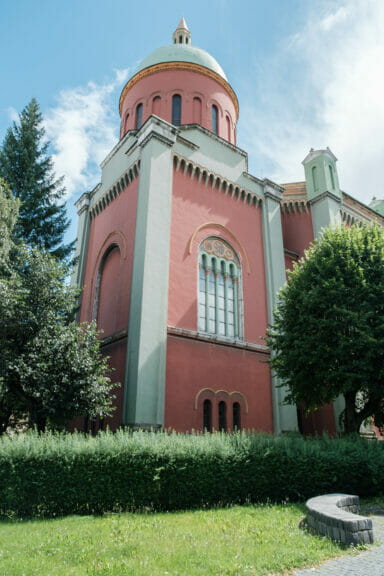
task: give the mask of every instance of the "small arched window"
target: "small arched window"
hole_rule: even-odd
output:
[[[227,114],[226,118],[227,132],[227,138],[230,143],[231,141],[231,124],[229,116]]]
[[[218,405],[218,421],[219,431],[224,431],[224,433],[227,429],[227,407],[225,402],[224,401],[220,401]]]
[[[135,126],[137,130],[141,128],[142,122],[143,104],[141,103],[137,105],[136,112],[136,119]]]
[[[210,400],[205,400],[203,406],[203,430],[210,432],[212,432],[212,404]]]
[[[317,169],[317,168],[318,167],[314,166],[312,168],[312,176],[314,191],[317,191],[318,189]]]
[[[217,135],[218,133],[218,109],[216,105],[212,105],[212,132]]]
[[[240,327],[241,313],[241,268],[239,259],[233,249],[224,241],[218,238],[211,237],[204,240],[200,245],[199,258],[199,291],[198,330],[234,339],[240,338],[241,331]]]
[[[160,115],[161,101],[161,97],[159,96],[155,96],[152,101],[152,112],[153,114],[158,116]]]
[[[172,124],[178,127],[181,123],[181,118],[182,102],[181,97],[179,94],[175,94],[172,98]]]
[[[334,175],[332,166],[330,164],[329,166],[329,170],[331,183],[332,189],[335,189]]]
[[[241,410],[240,405],[238,402],[234,402],[236,403],[233,403],[233,429],[234,431],[242,429],[241,428]]]

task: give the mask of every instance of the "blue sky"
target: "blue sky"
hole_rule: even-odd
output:
[[[249,153],[249,171],[259,177],[268,177],[280,183],[303,180],[302,161],[310,148],[330,147],[337,157],[340,184],[345,191],[366,203],[374,196],[384,198],[383,173],[384,161],[384,0],[204,0],[187,1],[77,0],[0,0],[0,53],[1,71],[0,110],[0,142],[11,122],[33,96],[39,101],[52,148],[57,176],[64,175],[67,189],[68,209],[72,224],[67,236],[68,241],[76,235],[77,218],[73,203],[83,191],[92,189],[100,177],[99,164],[118,139],[119,128],[118,99],[124,83],[140,61],[158,47],[169,43],[180,18],[184,16],[191,31],[193,44],[210,52],[222,66],[241,103],[237,144]]]

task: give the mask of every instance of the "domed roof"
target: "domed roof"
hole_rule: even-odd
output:
[[[167,46],[160,47],[154,51],[139,64],[134,74],[135,75],[145,69],[160,63],[171,62],[186,62],[196,64],[204,67],[216,73],[224,79],[228,81],[223,70],[216,60],[207,52],[189,44],[180,43],[182,44],[174,44]]]

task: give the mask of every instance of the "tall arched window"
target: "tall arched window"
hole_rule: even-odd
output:
[[[136,119],[135,126],[137,130],[141,128],[142,122],[143,104],[141,103],[137,105],[136,112]]]
[[[172,98],[172,124],[178,127],[181,123],[181,114],[182,104],[181,97],[179,94],[175,94]]]
[[[318,189],[317,171],[317,167],[315,166],[313,166],[312,169],[312,176],[314,191],[317,191]]]
[[[240,430],[241,428],[241,411],[239,402],[234,402],[232,407],[233,411],[233,430]]]
[[[104,330],[104,335],[108,335],[112,334],[116,331],[119,320],[118,313],[118,301],[120,269],[120,249],[116,244],[112,244],[106,251],[101,261],[96,278],[92,319],[97,320],[98,328]]]
[[[218,133],[218,109],[216,105],[212,105],[212,132],[217,135]]]
[[[332,166],[330,164],[329,166],[329,170],[331,182],[332,189],[335,189],[334,175]]]
[[[241,296],[241,269],[239,260],[233,249],[224,241],[218,238],[212,237],[204,240],[200,246],[199,257],[199,295],[198,330],[230,338],[239,338],[241,334],[240,326],[241,322],[240,306]]]
[[[218,405],[218,421],[219,431],[226,431],[227,427],[227,407],[225,402],[224,401],[220,401]]]
[[[207,400],[204,401],[203,408],[203,430],[205,430],[209,432],[212,432],[212,405],[211,401],[207,399]]]

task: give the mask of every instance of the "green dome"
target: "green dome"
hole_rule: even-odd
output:
[[[165,46],[158,48],[142,61],[135,71],[134,75],[147,68],[161,63],[170,62],[188,62],[202,66],[216,73],[227,81],[226,75],[221,67],[215,59],[210,54],[203,50],[189,44],[172,44],[174,45]]]

